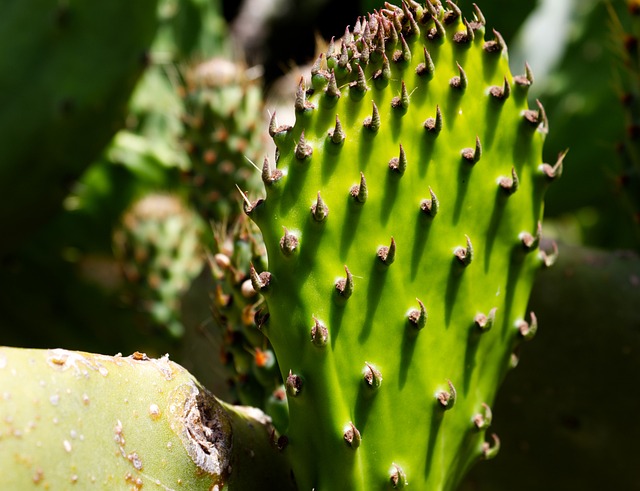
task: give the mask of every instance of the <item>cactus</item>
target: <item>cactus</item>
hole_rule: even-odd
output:
[[[229,368],[228,373],[230,385],[235,397],[243,404],[264,408],[266,402],[281,383],[277,363],[267,340],[256,327],[255,319],[260,316],[259,311],[263,301],[252,286],[249,272],[251,264],[266,265],[266,253],[256,226],[246,216],[242,215],[229,227],[224,224],[219,224],[214,228],[215,250],[219,251],[212,257],[211,266],[215,289],[212,300],[212,310],[215,323],[223,332],[223,341],[221,349],[222,364]]]
[[[189,176],[192,189],[192,198],[200,212],[206,219],[220,221],[227,219],[230,223],[241,212],[236,187],[258,189],[260,181],[249,162],[256,161],[263,150],[262,133],[255,130],[262,125],[262,90],[260,84],[245,67],[228,59],[218,57],[199,64],[187,71],[185,91],[184,139],[191,162]]]
[[[66,194],[70,185],[100,152],[124,121],[127,100],[146,64],[146,52],[153,38],[156,26],[156,0],[89,3],[80,1],[37,0],[29,2],[13,2],[3,10],[3,18],[0,24],[0,42],[2,46],[0,91],[3,95],[0,119],[0,195],[10,204],[0,212],[0,222],[5,230],[10,230],[0,246],[0,253],[11,251],[35,228],[51,217]]]
[[[640,256],[629,251],[605,251],[561,244],[557,265],[538,274],[529,304],[543,319],[545,328],[523,354],[518,370],[508,377],[501,389],[495,404],[496,430],[509,437],[503,439],[503,453],[485,466],[477,466],[469,475],[461,491],[535,491],[549,488],[549,477],[553,476],[553,488],[567,490],[590,489],[640,489],[640,476],[628,463],[636,451],[640,428],[636,423],[640,403],[634,393],[626,388],[633,385],[640,370],[640,335],[640,310],[635,307],[640,293]]]
[[[141,490],[146,488],[203,490],[220,489],[292,489],[288,466],[274,445],[269,418],[256,408],[234,407],[221,402],[208,392],[184,369],[166,357],[154,360],[139,352],[127,357],[114,357],[62,350],[27,350],[2,347],[0,351],[0,375],[2,379],[0,446],[0,485],[4,489],[92,488]],[[255,473],[243,472],[249,465]]]
[[[548,183],[562,172],[562,154],[555,165],[542,164],[541,151],[548,124],[542,104],[529,110],[526,93],[534,78],[528,65],[523,76],[510,75],[505,44],[499,33],[484,42],[485,18],[476,6],[472,20],[465,20],[455,3],[434,1],[421,5],[410,0],[360,19],[314,63],[309,88],[302,78],[295,97],[296,120],[293,126],[279,126],[274,113],[269,128],[277,148],[275,164],[265,161],[262,173],[267,198],[245,197],[245,210],[262,230],[268,255],[268,271],[250,270],[254,288],[263,294],[269,307],[260,326],[274,347],[288,394],[290,418],[285,453],[290,457],[299,489],[379,489],[412,486],[417,489],[452,490],[473,462],[496,455],[499,437],[486,435],[496,388],[514,361],[513,350],[537,332],[536,314],[524,312],[536,269],[551,258],[538,250],[543,195]]]
[[[134,203],[123,217],[121,225],[114,233],[114,252],[119,261],[125,277],[128,281],[129,293],[142,310],[148,313],[156,326],[162,326],[174,337],[179,337],[185,332],[180,320],[180,296],[185,293],[192,281],[200,272],[204,264],[204,257],[201,248],[201,238],[203,226],[196,214],[184,205],[176,195],[150,194]]]

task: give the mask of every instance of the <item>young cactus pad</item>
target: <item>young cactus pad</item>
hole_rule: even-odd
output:
[[[529,110],[526,94],[533,78],[528,67],[524,76],[511,76],[504,42],[497,32],[485,43],[485,18],[476,6],[472,20],[465,20],[456,4],[433,1],[422,6],[412,1],[362,17],[314,63],[310,80],[301,80],[295,99],[295,125],[279,127],[274,114],[269,129],[277,146],[276,164],[264,161],[265,200],[246,201],[246,210],[262,230],[268,254],[268,271],[252,271],[253,283],[265,296],[269,311],[261,316],[261,326],[275,350],[288,391],[290,411],[287,448],[300,490],[372,490],[410,486],[418,490],[452,490],[471,463],[495,455],[500,440],[486,431],[497,386],[511,365],[515,346],[535,333],[535,315],[525,311],[534,273],[542,261],[537,251],[544,189],[561,168],[540,162],[547,122],[541,105]]]

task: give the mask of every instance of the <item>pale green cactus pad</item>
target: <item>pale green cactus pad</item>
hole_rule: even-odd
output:
[[[513,352],[522,340],[532,338],[537,326],[535,314],[525,312],[535,270],[552,259],[538,250],[543,195],[548,183],[562,172],[562,158],[553,166],[541,162],[543,140],[548,126],[542,105],[528,106],[527,93],[533,78],[528,65],[524,76],[510,74],[505,43],[496,31],[485,41],[485,20],[477,7],[468,22],[454,3],[434,1],[423,6],[411,1],[360,18],[315,64],[309,79],[301,80],[295,99],[296,119],[293,126],[279,126],[274,114],[269,128],[277,147],[276,164],[265,160],[263,174],[267,199],[247,195],[246,210],[262,230],[268,253],[268,271],[253,270],[253,286],[264,294],[269,309],[259,316],[261,327],[273,345],[289,395],[290,419],[286,452],[292,461],[300,490],[369,490],[410,486],[418,490],[452,490],[473,462],[495,455],[500,440],[488,431],[496,389],[515,359]]]
[[[270,419],[258,409],[226,405],[208,392],[183,368],[166,357],[152,359],[140,352],[129,356],[108,356],[64,350],[34,350],[0,347],[0,488],[8,490],[53,489],[164,490],[203,490],[292,489],[289,467],[273,442]]]

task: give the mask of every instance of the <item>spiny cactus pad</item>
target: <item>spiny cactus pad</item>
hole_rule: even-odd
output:
[[[547,127],[543,106],[528,109],[527,91],[534,78],[528,66],[524,76],[510,75],[505,43],[497,31],[485,42],[485,18],[476,6],[472,21],[465,20],[456,4],[433,1],[422,6],[412,1],[361,17],[341,40],[335,40],[314,65],[310,80],[301,80],[295,99],[296,117],[294,126],[279,126],[274,115],[269,129],[277,146],[276,165],[265,159],[263,174],[267,199],[246,200],[246,210],[262,230],[268,254],[268,271],[252,270],[253,286],[264,294],[269,310],[262,315],[262,329],[273,344],[287,389],[290,409],[287,448],[300,490],[368,490],[405,487],[428,490],[452,490],[471,463],[496,454],[499,438],[486,432],[497,387],[514,360],[513,351],[522,340],[532,338],[537,326],[535,315],[524,313],[535,270],[547,256],[537,252],[544,190],[562,168],[541,163],[541,150]]]

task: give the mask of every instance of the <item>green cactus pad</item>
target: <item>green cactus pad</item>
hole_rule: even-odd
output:
[[[452,490],[473,462],[494,456],[500,441],[486,430],[497,387],[511,365],[512,352],[520,342],[536,333],[535,315],[525,313],[534,273],[542,261],[537,251],[544,189],[560,173],[561,165],[542,165],[541,154],[547,123],[542,105],[529,109],[526,95],[533,78],[529,66],[521,77],[510,75],[505,44],[497,31],[485,42],[484,18],[478,8],[468,22],[453,3],[428,2],[424,7],[412,1],[362,17],[316,61],[309,80],[301,80],[295,99],[296,118],[294,126],[279,126],[274,114],[269,130],[277,146],[276,164],[266,162],[263,172],[267,199],[246,200],[246,211],[261,228],[268,253],[269,271],[252,271],[253,286],[264,294],[269,310],[261,327],[273,345],[289,395],[290,422],[287,447],[300,489],[331,490],[365,490],[401,488]]]
[[[129,357],[100,355],[63,350],[30,350],[0,347],[0,469],[0,488],[10,490],[49,489],[170,490],[180,489],[199,490],[293,489],[288,466],[273,441],[273,430],[268,417],[255,408],[231,406],[221,402],[200,385],[186,370],[165,357],[153,360],[138,351]],[[249,467],[255,472],[243,472]]]

